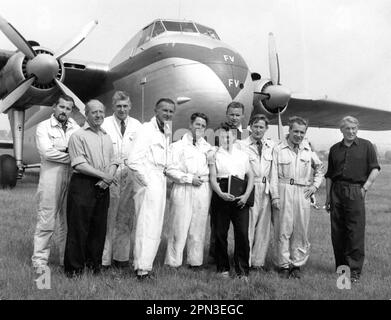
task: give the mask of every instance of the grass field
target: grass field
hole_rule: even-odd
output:
[[[272,270],[265,274],[251,273],[248,284],[236,279],[223,280],[217,277],[212,266],[207,265],[201,272],[195,272],[183,267],[175,271],[169,269],[163,265],[166,242],[167,225],[165,225],[162,241],[155,263],[155,271],[156,279],[140,283],[132,272],[110,271],[98,276],[86,273],[78,280],[66,278],[58,264],[58,249],[53,244],[50,261],[51,275],[51,290],[38,290],[34,280],[36,276],[31,268],[30,259],[32,252],[32,240],[36,218],[36,206],[35,195],[38,176],[28,175],[12,190],[0,190],[0,299],[137,299],[267,299],[382,299],[391,300],[391,199],[390,195],[391,165],[383,165],[381,173],[367,197],[366,257],[361,283],[352,286],[352,290],[339,290],[336,285],[337,276],[334,272],[334,262],[330,237],[329,215],[323,210],[313,210],[310,225],[311,256],[304,270],[304,277],[300,280],[279,280],[277,273]],[[266,264],[272,269],[272,259],[273,249],[271,246]],[[324,204],[324,186],[318,196],[319,203]],[[233,246],[231,233],[230,250],[232,256]]]

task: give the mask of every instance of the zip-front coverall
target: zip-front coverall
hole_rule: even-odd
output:
[[[143,272],[148,272],[152,270],[153,262],[157,252],[160,243],[163,224],[166,199],[166,178],[164,171],[169,157],[169,138],[164,135],[159,129],[156,117],[153,117],[150,122],[144,123],[136,134],[132,148],[132,153],[129,155],[128,162],[129,167],[133,170],[134,182],[134,198],[136,219],[135,224],[135,241],[133,253],[133,259],[134,269]]]
[[[259,156],[258,148],[255,140],[249,137],[241,141],[237,141],[243,151],[245,151],[249,156],[250,160],[250,164],[254,173],[254,183],[255,190],[254,197],[254,206],[249,208],[249,232],[250,254],[250,266],[257,267],[262,267],[264,264],[270,241],[271,223],[271,204],[269,192],[270,180],[270,173],[272,161],[272,151],[275,143],[270,139],[262,139],[262,157]]]
[[[187,263],[192,266],[200,266],[203,262],[204,241],[211,196],[211,189],[209,183],[209,172],[207,160],[207,154],[211,149],[211,145],[201,138],[193,146],[193,138],[191,134],[187,133],[178,141],[171,145],[171,152],[172,160],[169,165],[167,171],[167,175],[174,183],[171,193],[170,202],[170,229],[166,254],[165,263],[173,267],[177,267],[182,264],[183,256],[183,251],[187,241]],[[203,182],[201,186],[197,186],[192,185],[193,176],[200,176]]]
[[[59,249],[60,265],[63,265],[67,226],[66,225],[66,202],[69,183],[72,172],[69,155],[67,151],[69,137],[80,128],[72,118],[68,119],[66,132],[64,132],[61,125],[53,114],[50,118],[38,124],[36,132],[36,144],[41,160],[41,165],[39,182],[37,191],[38,205],[38,213],[36,229],[34,235],[34,249],[32,259],[33,267],[39,267],[47,264],[50,252],[49,242],[54,232],[57,220],[57,241]]]
[[[277,252],[276,257],[276,264],[281,268],[287,268],[291,265],[299,267],[305,264],[309,256],[310,244],[308,240],[308,229],[310,217],[310,198],[306,199],[304,195],[304,190],[312,184],[318,189],[321,184],[324,172],[322,163],[306,141],[302,142],[299,146],[297,154],[294,151],[293,146],[289,145],[287,141],[283,141],[274,148],[273,154],[270,191],[272,196],[272,200],[279,198],[280,208],[273,213],[274,217],[275,239]]]

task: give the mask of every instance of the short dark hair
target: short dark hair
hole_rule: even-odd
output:
[[[256,115],[252,116],[249,122],[249,125],[252,126],[253,124],[258,122],[262,120],[265,124],[267,128],[269,124],[269,119],[263,114],[254,114]]]
[[[156,102],[155,107],[156,108],[158,107],[160,103],[165,102],[169,104],[175,105],[174,106],[174,108],[176,108],[176,104],[175,103],[172,99],[168,98],[162,98],[160,99]]]
[[[289,129],[292,129],[294,123],[296,123],[300,125],[305,125],[306,129],[308,128],[308,120],[305,119],[301,117],[297,116],[292,116],[294,117],[290,117],[288,122],[289,126]]]
[[[238,108],[242,109],[242,113],[244,113],[244,105],[240,102],[232,101],[232,102],[228,104],[226,111],[226,113],[228,113],[228,109],[231,108]]]
[[[193,123],[196,119],[197,118],[201,118],[205,120],[207,125],[209,121],[209,120],[206,114],[200,112],[196,112],[192,114],[190,118],[191,123]]]
[[[62,99],[66,101],[74,103],[73,104],[73,106],[75,106],[75,102],[73,98],[70,96],[65,94],[61,94],[58,98],[56,102],[52,105],[54,106],[58,104],[61,98]]]

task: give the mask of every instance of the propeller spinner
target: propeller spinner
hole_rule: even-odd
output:
[[[0,16],[0,29],[9,40],[26,56],[27,60],[26,69],[28,77],[3,99],[0,102],[0,113],[7,111],[17,100],[21,98],[34,82],[43,85],[50,84],[53,80],[57,84],[61,91],[73,98],[76,106],[83,115],[84,113],[85,106],[82,102],[73,92],[62,83],[55,78],[58,73],[60,68],[60,59],[77,47],[88,35],[95,27],[98,23],[97,21],[93,21],[86,25],[80,33],[60,49],[56,54],[52,55],[46,52],[36,52],[20,33],[7,21]]]

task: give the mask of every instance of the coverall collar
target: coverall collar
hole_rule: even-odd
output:
[[[113,117],[120,128],[121,124],[121,122],[121,121],[123,121],[118,118],[117,117],[114,113],[113,116]],[[129,125],[128,124],[129,118],[129,114],[124,121],[125,122],[125,126]]]
[[[249,144],[250,145],[256,145],[257,143],[257,141],[250,135],[249,137],[244,140],[242,140]],[[271,147],[270,143],[270,139],[266,139],[264,136],[261,140],[262,145],[267,145],[265,146]]]
[[[299,148],[297,149],[301,150],[305,149],[307,150],[311,150],[311,149],[307,140],[304,140],[299,144]],[[282,148],[291,148],[289,149],[294,150],[294,145],[287,140],[289,139],[285,139],[285,140],[281,142],[282,146]]]
[[[193,145],[193,137],[191,133],[187,132],[187,134],[186,132],[182,138],[183,141],[190,145]],[[203,137],[199,137],[197,141],[196,142],[197,145],[205,145],[203,144],[207,143]]]
[[[53,113],[50,118],[50,124],[52,127],[56,127],[57,126],[61,128],[62,128],[62,125],[55,117]],[[68,128],[72,128],[74,126],[75,122],[72,118],[68,118],[67,123]]]

